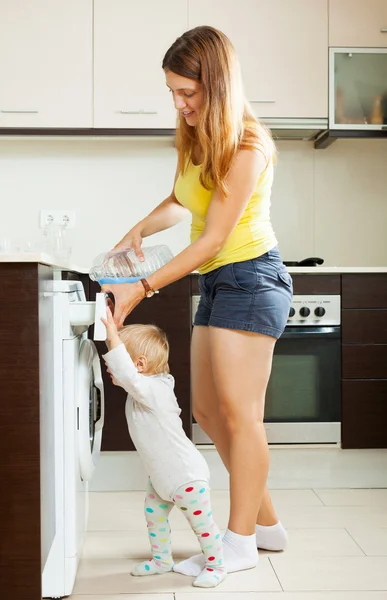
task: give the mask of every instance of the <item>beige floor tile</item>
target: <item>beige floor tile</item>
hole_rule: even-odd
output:
[[[131,577],[130,571],[136,561],[121,559],[113,560],[81,560],[74,591],[74,595],[95,594],[143,594],[181,592],[193,592],[196,590],[192,586],[192,578],[173,573],[158,576],[142,577]],[[267,591],[280,591],[281,587],[268,559],[263,556],[257,569],[228,575],[226,579],[215,591],[234,592]]]
[[[345,529],[289,529],[290,543],[286,551],[287,556],[323,557],[346,556],[364,556],[363,552]],[[83,558],[88,560],[126,558],[126,559],[149,558],[149,544],[145,525],[141,531],[96,531],[87,533],[83,550]],[[172,534],[172,547],[175,560],[188,557],[201,551],[195,536],[191,531],[175,530]],[[270,556],[274,554],[261,551],[262,556]],[[384,552],[380,552],[375,555],[380,555]]]
[[[349,592],[261,592],[248,592],[237,597],[247,600],[387,600],[387,592],[372,592],[368,591],[362,592],[354,592]],[[234,593],[218,592],[216,596],[217,600],[236,600]],[[177,593],[174,600],[192,600],[192,594],[184,593]],[[199,600],[213,600],[213,592],[202,592]]]
[[[289,544],[286,550],[283,554],[289,557],[318,557],[365,556],[363,552],[345,529],[289,529]],[[275,556],[277,554],[260,551],[262,555]]]
[[[326,490],[316,489],[315,491],[316,495],[320,498],[324,505],[329,506],[381,506],[387,508],[387,489],[332,489]]]
[[[295,506],[283,506],[280,515],[281,521],[285,527],[292,529],[305,528],[344,528],[361,523],[364,527],[387,527],[387,507],[379,506],[374,506],[371,511],[367,506],[340,506],[336,507],[316,506],[307,506],[303,507]]]
[[[287,557],[285,554],[281,556],[271,556],[270,560],[280,581],[282,588],[286,591],[341,591],[387,591],[387,558],[381,557],[364,557],[318,558],[305,558]]]
[[[361,525],[347,527],[348,532],[364,552],[367,556],[387,556],[387,528],[375,527],[366,528]]]
[[[86,536],[83,551],[82,558],[89,560],[100,559],[111,559],[124,558],[129,559],[144,558],[149,558],[149,543],[145,524],[141,531],[102,531],[88,532]],[[176,530],[172,532],[172,544],[173,554],[176,561],[193,555],[201,551],[196,537],[192,531]]]
[[[132,492],[93,492],[89,494],[90,511],[108,508],[112,509],[113,508],[126,508],[136,506],[140,507],[144,504],[145,491],[134,491]]]
[[[105,531],[142,530],[144,522],[142,519],[144,498],[144,492],[95,492],[90,494],[90,503],[88,531]],[[273,490],[272,495],[273,501],[283,522],[283,516],[289,508],[291,513],[307,507],[316,508],[323,507],[322,502],[312,490]],[[227,526],[229,515],[229,491],[215,491],[211,493],[213,513],[220,528],[224,530]],[[171,527],[176,530],[186,530],[190,528],[184,517],[178,510],[174,509],[171,515]]]
[[[142,508],[144,501],[145,491],[134,491],[132,492],[93,492],[89,494],[90,506],[90,513],[99,515],[101,511],[104,512],[106,508],[118,510],[132,508]],[[307,506],[322,505],[323,503],[314,490],[308,489],[294,490],[290,489],[280,490],[277,489],[270,492],[274,503],[279,503],[288,505]],[[229,507],[229,494],[228,490],[212,490],[211,495],[212,502],[215,507],[219,505],[224,506],[225,503]]]
[[[319,506],[323,505],[323,503],[313,490],[308,489],[302,490],[277,490],[270,490],[270,492],[273,502],[276,507],[282,507],[283,505],[290,506]]]
[[[144,492],[123,492],[107,493],[103,492],[90,494],[90,502],[88,526],[88,531],[107,531],[140,530],[144,528],[145,519],[143,515]],[[216,491],[212,493],[212,510],[215,518],[220,528],[226,529],[229,517],[229,497],[227,491]],[[170,520],[172,529],[177,530],[189,530],[190,526],[182,513],[175,507],[171,513]]]
[[[110,509],[106,508],[106,510],[97,515],[95,510],[94,512],[90,511],[89,516],[87,530],[90,531],[102,531],[141,530],[143,523],[141,519],[141,508],[126,509]]]

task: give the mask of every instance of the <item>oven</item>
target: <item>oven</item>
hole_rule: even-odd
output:
[[[272,444],[290,444],[339,443],[341,439],[341,361],[340,295],[294,295],[286,328],[275,347],[272,371],[267,391],[265,409],[265,424],[268,442]],[[196,422],[193,423],[193,441],[198,444],[212,443]],[[194,317],[200,296],[193,296],[192,301],[192,312]]]

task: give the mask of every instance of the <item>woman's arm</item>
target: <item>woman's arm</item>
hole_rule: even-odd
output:
[[[219,253],[241,218],[254,191],[259,177],[266,167],[266,160],[261,153],[248,150],[240,150],[227,178],[227,186],[230,193],[226,199],[219,190],[215,190],[207,214],[205,228],[200,238],[189,246],[166,265],[151,275],[147,279],[153,289],[158,290],[190,273]]]
[[[125,250],[132,247],[140,258],[142,255],[141,249],[142,239],[149,236],[174,226],[186,217],[189,211],[179,203],[175,196],[174,189],[179,173],[178,168],[175,175],[173,188],[171,194],[162,202],[147,216],[141,221],[135,225],[113,249],[115,251]]]
[[[158,290],[190,273],[216,255],[221,249],[241,218],[252,195],[259,177],[266,167],[266,159],[259,151],[242,150],[238,153],[227,178],[227,183],[229,194],[226,199],[219,190],[215,190],[208,210],[205,228],[200,238],[190,245],[167,264],[147,278],[148,283],[153,289]],[[122,325],[125,318],[144,297],[144,289],[141,282],[133,284],[123,284],[114,286],[103,286],[103,291],[112,291],[115,297],[114,319],[118,326]]]

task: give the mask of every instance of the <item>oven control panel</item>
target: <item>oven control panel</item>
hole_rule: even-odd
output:
[[[329,326],[340,325],[341,321],[341,312],[340,295],[294,295],[288,317],[287,326]]]

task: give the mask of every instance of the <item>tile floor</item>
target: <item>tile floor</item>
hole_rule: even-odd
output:
[[[289,530],[291,542],[287,551],[280,554],[261,552],[258,569],[229,575],[219,587],[211,591],[200,591],[192,587],[190,578],[175,574],[142,578],[130,577],[130,571],[133,563],[148,557],[148,542],[142,512],[144,492],[95,492],[90,495],[90,511],[89,528],[72,600],[192,600],[193,594],[200,594],[200,600],[207,600],[215,593],[217,600],[296,600],[387,600],[387,489],[307,489],[303,490],[273,490],[272,496],[283,523]],[[175,509],[171,515],[174,555],[176,561],[197,552],[197,542],[183,516]],[[212,491],[213,509],[220,527],[226,528],[228,513],[228,491]]]

